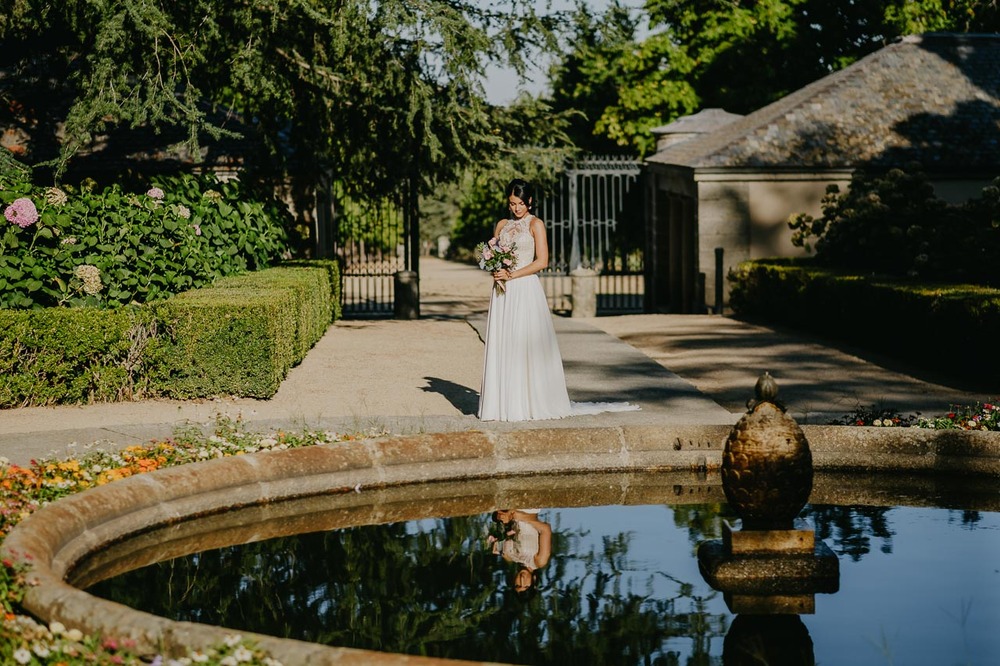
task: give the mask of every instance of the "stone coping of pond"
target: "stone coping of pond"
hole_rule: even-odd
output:
[[[390,437],[236,456],[158,470],[72,495],[42,508],[21,522],[2,543],[2,557],[30,563],[32,582],[21,605],[46,624],[55,621],[84,632],[133,639],[140,651],[180,657],[188,648],[203,649],[236,632],[220,627],[170,620],[89,595],[66,581],[69,576],[86,581],[89,569],[74,571],[90,557],[107,550],[99,577],[191,550],[195,542],[204,550],[206,529],[212,535],[214,523],[198,521],[201,539],[176,539],[167,551],[155,548],[159,530],[195,518],[248,510],[235,527],[218,525],[213,547],[284,534],[405,519],[414,498],[380,502],[378,490],[406,487],[422,489],[422,499],[436,495],[438,515],[469,515],[502,506],[517,506],[524,489],[513,481],[531,476],[626,472],[704,473],[705,482],[690,489],[701,501],[723,501],[717,475],[729,426],[626,426],[577,429],[561,428],[489,433],[475,431]],[[910,478],[961,477],[993,485],[1000,474],[1000,433],[988,432],[835,426],[803,426],[817,472],[847,477],[902,471]],[[454,664],[463,662],[329,646],[240,632],[287,666],[302,664]],[[304,513],[308,526],[270,508],[284,501],[338,495],[350,498],[351,507]],[[835,481],[815,489],[810,501],[818,503],[817,492],[833,504],[851,490]],[[470,482],[483,499],[471,506],[463,497],[448,496],[450,483]],[[139,538],[123,552],[112,547]],[[1000,510],[988,501],[983,510]]]

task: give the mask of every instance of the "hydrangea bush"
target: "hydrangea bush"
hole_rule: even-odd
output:
[[[3,212],[0,231],[0,308],[26,309],[59,306],[100,305],[107,306],[155,301],[176,293],[208,284],[219,277],[260,269],[290,256],[287,232],[293,221],[286,207],[275,200],[264,201],[238,180],[219,181],[213,176],[184,175],[158,177],[144,193],[127,193],[116,185],[99,191],[88,183],[76,188],[40,188],[23,181],[0,176],[0,208]]]

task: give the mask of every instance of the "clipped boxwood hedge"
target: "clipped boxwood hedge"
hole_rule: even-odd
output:
[[[0,310],[0,407],[104,402],[161,397],[188,398],[228,395],[262,398],[273,396],[290,368],[299,363],[339,314],[339,275],[334,261],[304,261],[221,280],[215,286],[192,290],[157,303],[106,309],[85,307],[26,310]]]
[[[151,309],[140,306],[127,306],[111,310],[92,308],[54,308],[35,310],[0,310],[0,407],[12,407],[75,403],[107,402],[151,397],[156,392],[151,377],[162,373],[166,357],[163,339],[158,336],[159,323]]]
[[[730,305],[737,315],[813,332],[910,362],[920,367],[979,382],[995,376],[1000,368],[1000,358],[993,351],[993,346],[1000,337],[1000,289],[979,286],[918,283],[908,280],[834,271],[791,260],[745,261],[729,274],[731,286]]]
[[[292,314],[291,327],[292,356],[302,358],[330,323],[332,314],[326,295],[319,290],[329,293],[329,287],[325,273],[311,269],[293,268],[276,268],[244,277],[222,279],[217,282],[212,292],[219,291],[223,303],[228,291],[267,294],[278,301],[278,291],[291,298],[290,309]],[[200,289],[198,293],[208,291]]]

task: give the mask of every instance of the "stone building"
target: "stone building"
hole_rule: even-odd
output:
[[[930,33],[902,38],[842,69],[744,117],[711,108],[657,129],[658,151],[646,160],[646,191],[649,248],[646,259],[652,310],[676,312],[723,311],[728,298],[724,277],[741,260],[803,254],[792,243],[787,219],[798,212],[820,215],[820,202],[829,183],[837,183],[844,191],[856,167],[886,169],[918,162],[931,179],[940,198],[957,202],[979,195],[983,186],[1000,174],[1000,35]]]

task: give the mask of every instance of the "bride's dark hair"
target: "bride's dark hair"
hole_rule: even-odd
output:
[[[514,196],[520,199],[526,204],[529,212],[534,212],[535,200],[534,189],[530,182],[519,178],[514,178],[507,186],[505,192],[505,196],[508,200],[510,196]]]

